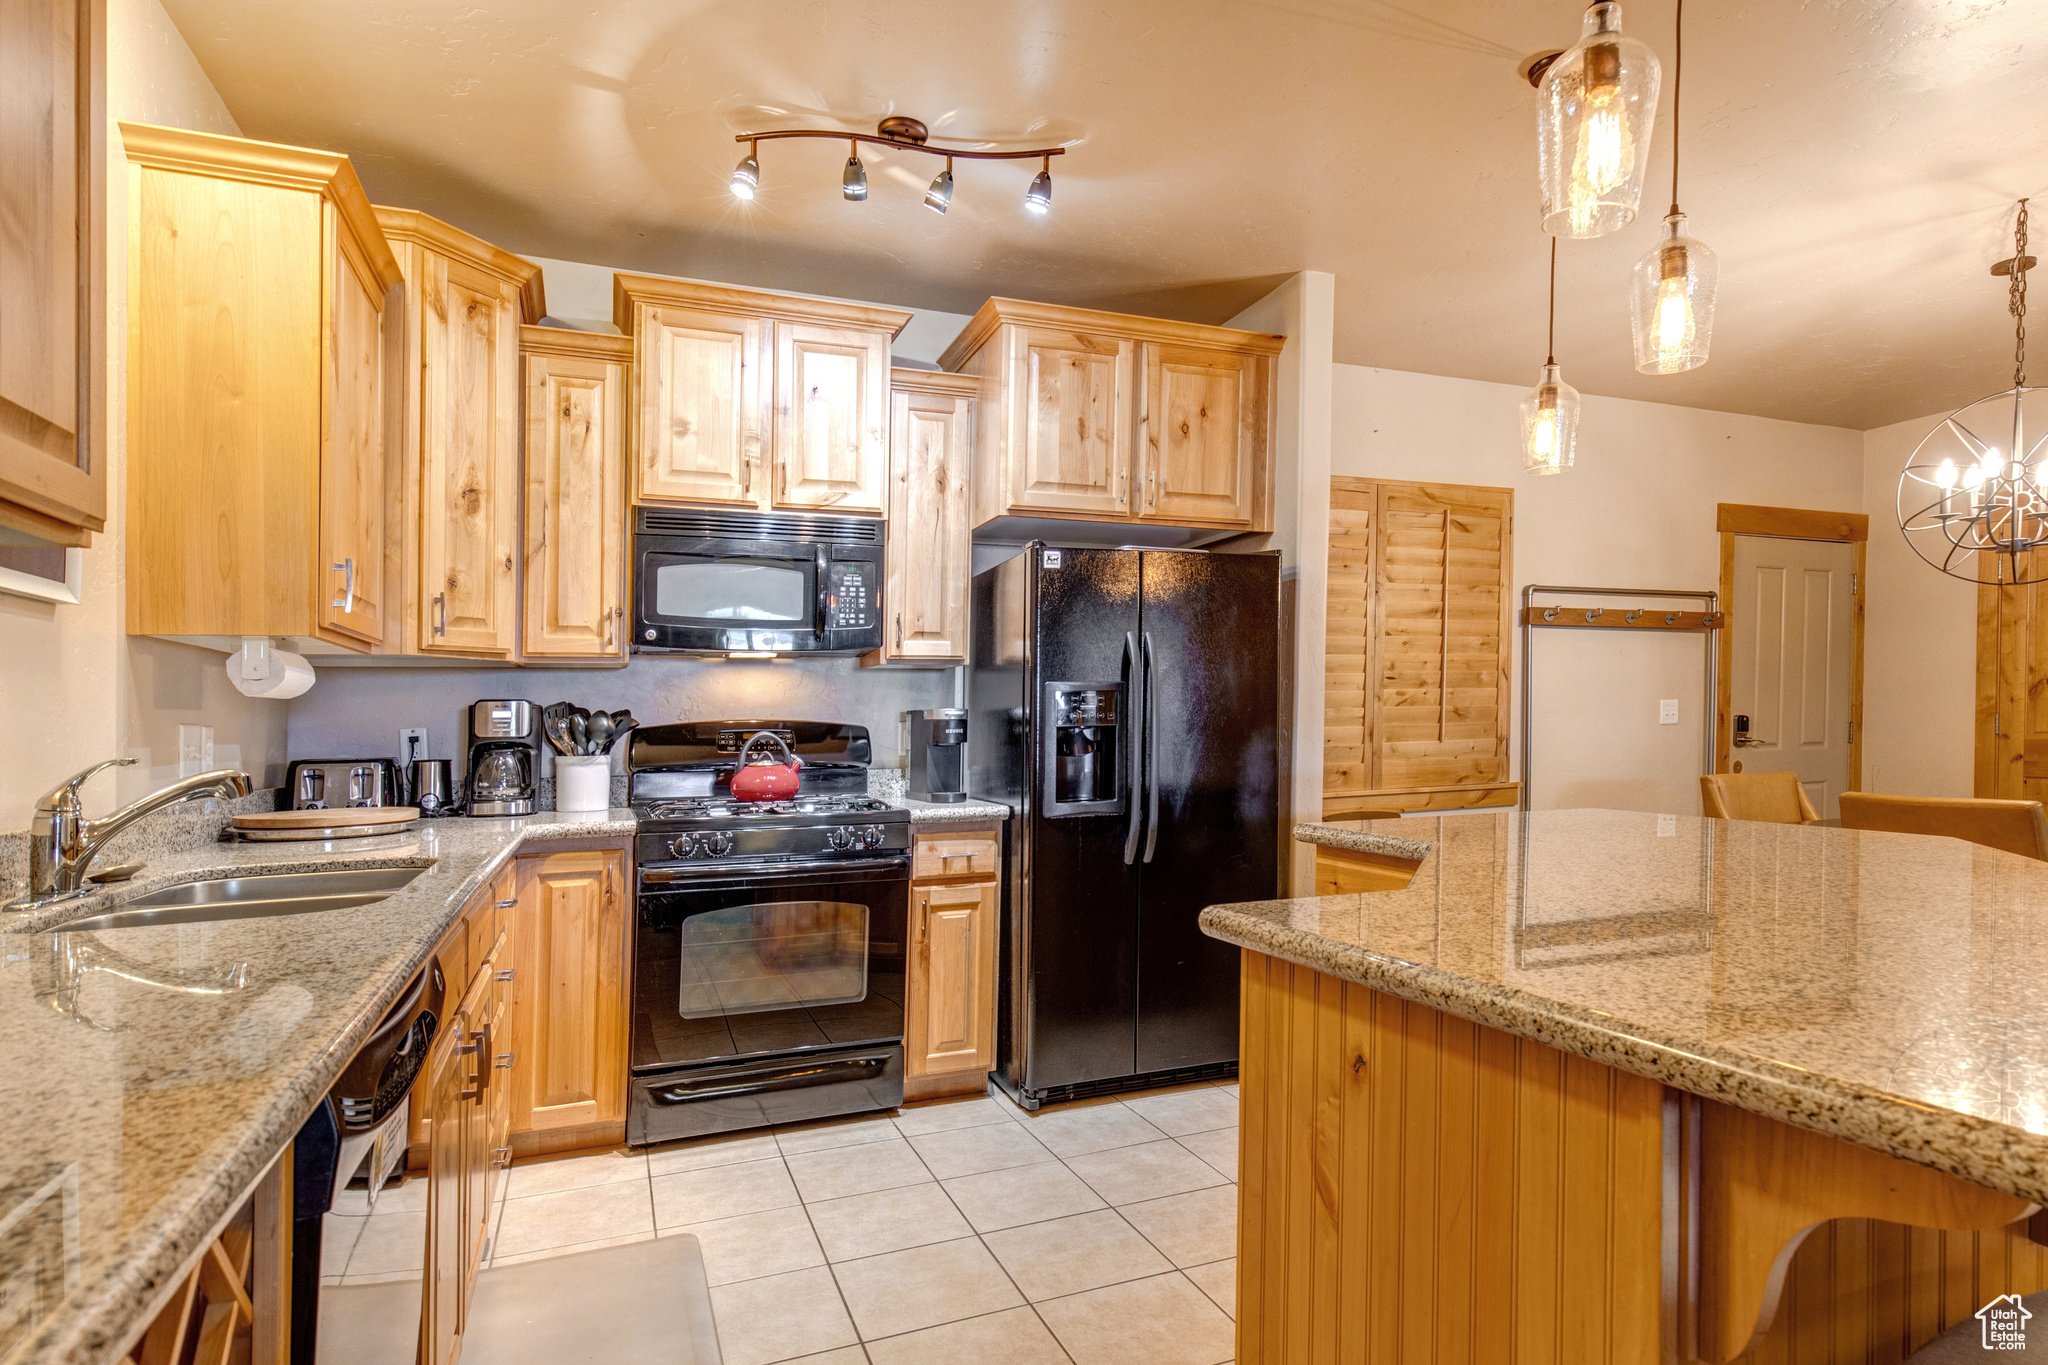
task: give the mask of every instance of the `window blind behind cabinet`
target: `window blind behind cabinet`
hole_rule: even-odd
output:
[[[1501,488],[1339,478],[1332,479],[1326,657],[1324,815],[1329,819],[1370,809],[1429,809],[1494,804],[1507,780],[1507,602],[1511,572],[1512,492]]]

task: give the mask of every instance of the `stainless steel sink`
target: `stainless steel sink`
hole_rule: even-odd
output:
[[[169,886],[125,903],[117,909],[52,927],[57,932],[94,930],[269,917],[364,906],[384,900],[419,876],[424,867],[350,869],[320,872],[239,876]]]

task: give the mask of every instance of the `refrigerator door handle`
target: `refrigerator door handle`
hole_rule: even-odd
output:
[[[1158,835],[1158,794],[1157,753],[1158,743],[1156,705],[1153,671],[1154,654],[1151,637],[1148,630],[1143,636],[1142,652],[1144,681],[1143,694],[1143,741],[1144,751],[1142,767],[1146,805],[1143,862],[1150,864],[1153,857]]]
[[[1128,793],[1128,821],[1123,852],[1123,864],[1130,865],[1137,861],[1143,824],[1142,805],[1142,766],[1146,748],[1140,727],[1144,681],[1141,676],[1141,654],[1136,632],[1127,632],[1122,667],[1124,685],[1122,731],[1129,736],[1124,763],[1125,773],[1123,784]]]

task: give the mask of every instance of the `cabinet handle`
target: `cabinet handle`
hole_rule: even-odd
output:
[[[510,1052],[496,1055],[495,1066],[499,1069],[512,1069],[514,1062],[514,1054]]]
[[[1128,473],[1126,471],[1119,474],[1119,486],[1118,501],[1120,505],[1126,505],[1128,501]]]
[[[743,460],[743,486],[742,490],[743,496],[750,496],[752,477],[756,460],[752,455]]]
[[[896,615],[896,646],[899,651],[903,648],[904,640],[902,613],[899,611]]]
[[[500,1168],[508,1168],[512,1163],[512,1149],[507,1147],[492,1148],[494,1164]]]
[[[1156,507],[1156,471],[1148,470],[1147,479],[1147,505]]]
[[[437,622],[433,629],[433,633],[438,636],[446,634],[447,620],[446,593],[436,594],[433,600],[437,610]]]
[[[519,904],[515,897],[514,899],[506,899],[495,901],[496,908],[501,909],[507,909],[514,908]]]
[[[460,1091],[459,1099],[483,1103],[488,1081],[489,1025],[467,1036],[472,1040],[465,1044],[458,1044],[455,1049],[457,1056],[476,1056],[479,1060],[478,1069],[470,1076],[471,1086]]]
[[[332,564],[332,570],[344,574],[343,596],[334,600],[330,605],[342,609],[345,614],[353,614],[355,595],[353,557],[347,557],[343,561]]]
[[[505,969],[496,972],[496,980],[503,982],[511,982],[515,977],[516,973],[516,969]]]

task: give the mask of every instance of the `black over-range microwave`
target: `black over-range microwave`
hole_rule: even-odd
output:
[[[640,653],[747,654],[860,654],[883,644],[881,592],[885,527],[879,519],[641,507],[636,522],[633,650]]]

